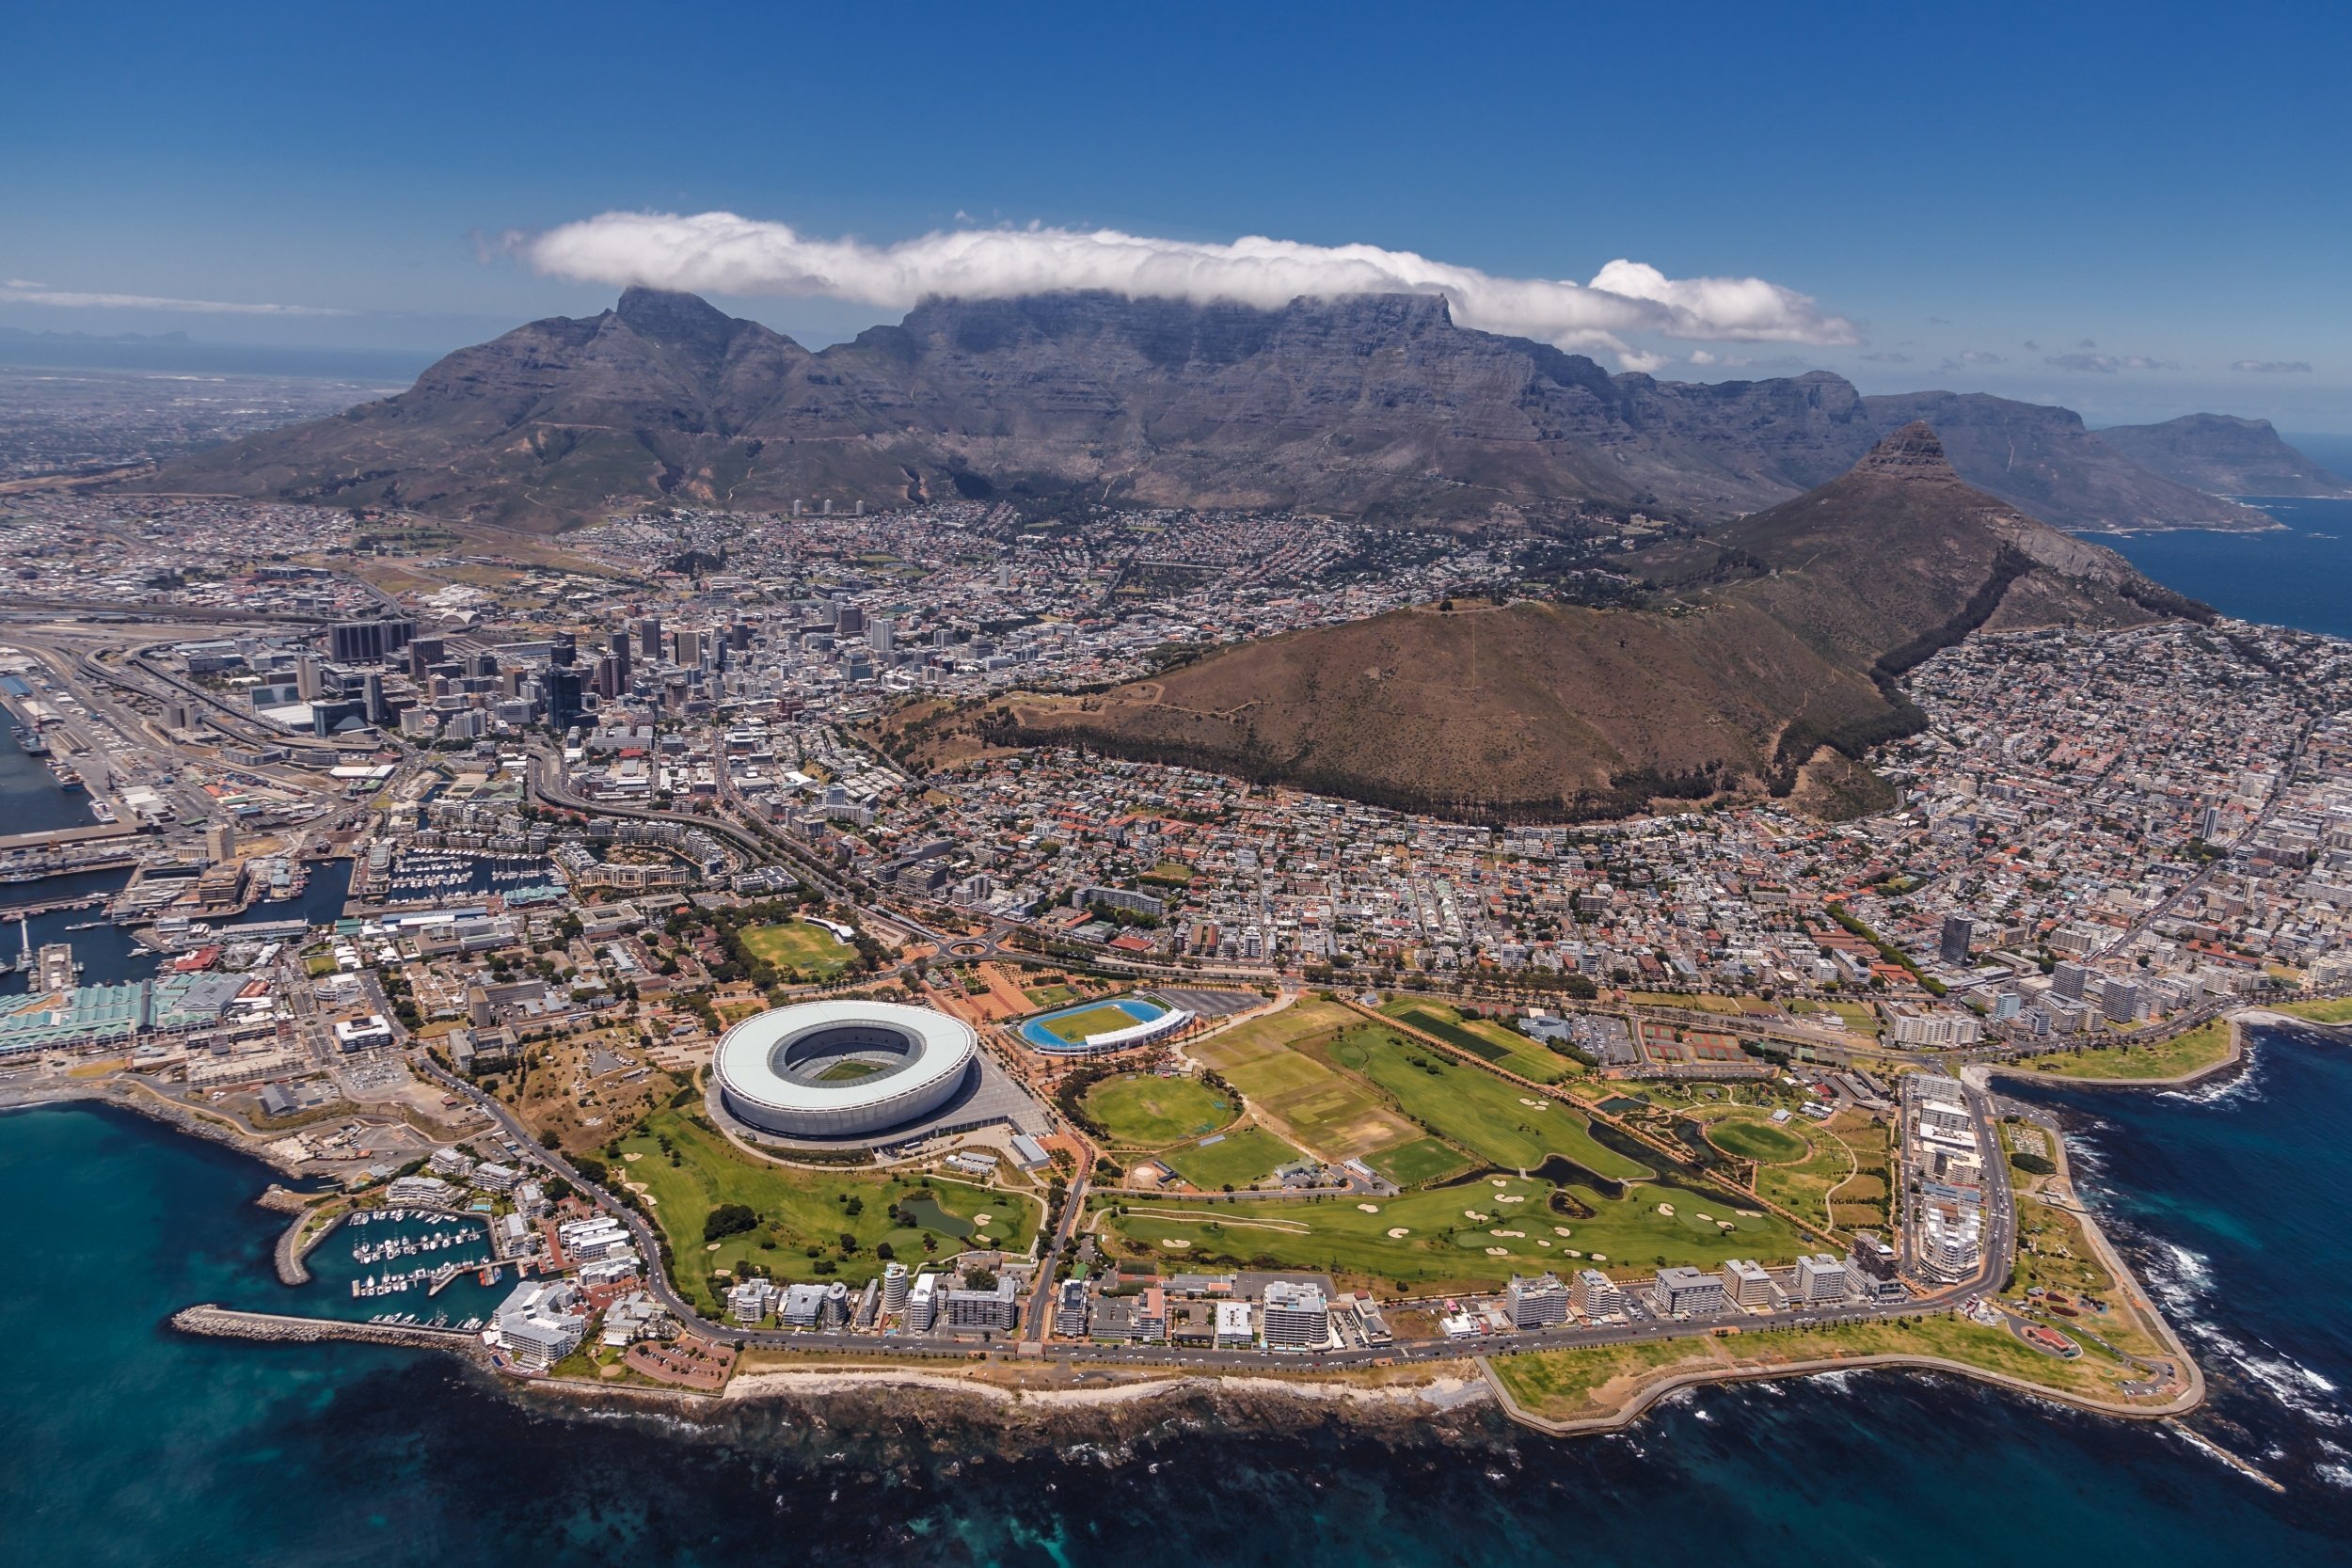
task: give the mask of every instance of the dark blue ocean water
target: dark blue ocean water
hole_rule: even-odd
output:
[[[146,977],[156,974],[161,960],[134,943],[130,927],[104,924],[79,930],[70,928],[103,919],[103,910],[62,910],[19,922],[12,909],[47,905],[90,894],[117,892],[128,881],[130,872],[119,869],[50,878],[28,883],[0,884],[0,960],[12,959],[25,940],[35,948],[60,941],[72,946],[86,984],[115,983]],[[256,903],[241,915],[215,924],[226,926],[302,918],[315,925],[340,918],[348,890],[352,863],[338,859],[311,863],[302,895],[284,901]],[[0,969],[0,998],[27,990],[30,974]]]
[[[2258,534],[2193,530],[2097,538],[2124,555],[2155,580],[2245,620],[2352,638],[2352,500],[2248,497],[2241,499],[2277,517],[2285,529]]]
[[[42,761],[27,755],[14,738],[12,723],[0,711],[0,821],[8,822],[7,832],[33,832],[93,827],[96,823],[87,792],[66,792]]]
[[[1519,1433],[1481,1413],[1372,1429],[1279,1404],[1263,1421],[1206,1403],[1166,1403],[1082,1433],[968,1422],[936,1402],[757,1403],[711,1427],[610,1413],[570,1418],[517,1402],[440,1357],[364,1346],[278,1347],[182,1338],[163,1320],[195,1300],[263,1307],[300,1301],[274,1282],[268,1254],[278,1218],[249,1205],[266,1174],[245,1159],[119,1114],[75,1107],[0,1116],[0,1244],[12,1263],[0,1295],[8,1430],[0,1449],[0,1560],[8,1563],[476,1565],[801,1562],[1422,1564],[1627,1563],[1692,1559],[1914,1565],[2329,1563],[2352,1554],[2352,1435],[2341,1390],[2352,1386],[2352,1341],[2339,1294],[2352,1265],[2337,1169],[2352,1131],[2352,1046],[2266,1042],[2237,1085],[2200,1095],[2053,1095],[2079,1123],[2094,1192],[2215,1375],[2216,1404],[2193,1420],[2288,1484],[2275,1497],[2166,1430],[2104,1419],[1940,1377],[1868,1373],[1680,1395],[1628,1434],[1564,1443]]]

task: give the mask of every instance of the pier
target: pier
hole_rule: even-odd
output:
[[[439,1349],[479,1349],[481,1340],[474,1331],[418,1324],[377,1323],[245,1311],[206,1304],[183,1308],[169,1319],[173,1327],[188,1334],[274,1342],[310,1343],[342,1340]]]

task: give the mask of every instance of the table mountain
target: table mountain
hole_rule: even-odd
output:
[[[1552,522],[1593,505],[1725,520],[1829,480],[1924,405],[1863,396],[1834,373],[1701,386],[1621,374],[1544,344],[1456,327],[1442,299],[1417,294],[1296,301],[1280,310],[1076,293],[993,301],[938,300],[821,353],[687,295],[635,289],[596,318],[541,320],[437,362],[409,391],[333,419],[253,436],[170,466],[155,488],[402,508],[550,530],[618,506],[668,499],[757,509],[821,499],[880,506],[947,495],[1074,492],[1151,505],[1285,507],[1411,522]],[[2258,515],[2140,468],[2088,436],[2070,413],[1983,398],[1937,405],[1963,475],[2065,527],[2243,526]]]

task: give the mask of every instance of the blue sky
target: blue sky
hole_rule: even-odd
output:
[[[1220,245],[1244,235],[1405,251],[1502,277],[1586,280],[1621,257],[1677,277],[1761,277],[1853,325],[1852,342],[1751,342],[1619,335],[1661,374],[1705,380],[1822,365],[1881,391],[1939,385],[2069,403],[2100,422],[2211,407],[2270,416],[2289,430],[2352,431],[2352,225],[2344,196],[2352,135],[2344,78],[2352,9],[2340,5],[1423,7],[285,7],[224,3],[210,7],[10,8],[0,27],[12,81],[0,107],[0,325],[105,332],[180,329],[214,341],[452,348],[534,316],[601,309],[612,285],[545,276],[491,243],[614,212],[734,213],[807,235],[891,245],[938,230],[1030,224]],[[869,302],[715,293],[726,307],[818,342],[899,312]],[[49,302],[80,294],[301,307],[347,314],[249,314]]]

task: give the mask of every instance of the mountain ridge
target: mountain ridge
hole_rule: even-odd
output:
[[[2218,495],[2352,499],[2352,481],[2333,472],[2286,442],[2269,421],[2200,412],[2155,424],[2108,427],[2096,432],[2097,437],[2154,474]]]
[[[171,465],[154,486],[336,504],[368,503],[551,531],[616,506],[670,500],[766,509],[825,496],[882,505],[950,496],[1078,494],[1139,505],[1295,508],[1391,522],[1555,527],[1640,509],[1717,522],[1774,504],[1842,472],[1880,436],[1932,405],[1967,477],[2051,521],[2078,528],[2262,527],[2260,514],[2149,472],[2087,434],[2072,412],[1939,392],[1868,398],[1833,372],[1704,385],[1618,373],[1549,345],[1457,327],[1438,295],[1364,295],[1297,301],[1279,310],[1088,293],[922,302],[901,321],[818,351],[691,296],[633,288],[598,317],[544,319],[436,361],[408,391],[328,420],[256,435]]]

